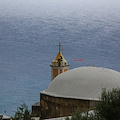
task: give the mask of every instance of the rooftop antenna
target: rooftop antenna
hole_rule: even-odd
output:
[[[63,45],[61,45],[60,41],[58,46],[57,44],[58,47],[59,45],[59,52],[61,52],[61,46],[62,48],[62,55],[63,53]]]

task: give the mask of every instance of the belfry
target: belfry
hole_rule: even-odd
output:
[[[68,63],[63,56],[61,52],[61,46],[62,46],[59,42],[59,52],[55,58],[52,62],[52,65],[50,65],[51,67],[51,81],[58,75],[61,73],[68,71],[68,67],[69,67]]]

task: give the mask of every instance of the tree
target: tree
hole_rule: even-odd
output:
[[[18,107],[16,112],[15,113],[15,118],[14,116],[13,120],[31,120],[31,113],[29,109],[28,111],[28,106],[24,103],[19,106],[21,107]]]
[[[120,88],[115,88],[111,90],[106,91],[108,90],[104,89],[103,89],[100,100],[96,105],[96,109],[101,117],[105,118],[105,120],[120,120]]]

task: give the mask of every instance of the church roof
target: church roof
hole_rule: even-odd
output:
[[[62,56],[62,62],[67,62],[61,53],[62,52],[59,52],[56,57],[52,62],[58,62],[58,58],[59,60]]]
[[[46,90],[41,92],[43,94],[45,94],[56,97],[71,98],[79,99],[90,100],[99,100],[100,94],[101,96],[102,88],[106,88],[108,90],[113,88],[120,87],[120,72],[115,71],[110,69],[98,67],[80,67],[68,71],[61,74],[56,77],[55,78],[50,84]]]

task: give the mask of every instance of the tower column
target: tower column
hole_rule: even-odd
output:
[[[58,69],[58,76],[60,73],[60,69]]]
[[[51,81],[53,78],[53,69],[51,67]]]

